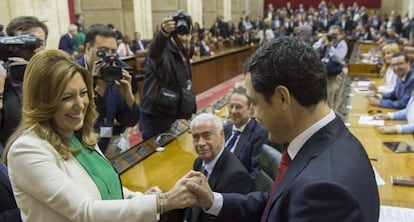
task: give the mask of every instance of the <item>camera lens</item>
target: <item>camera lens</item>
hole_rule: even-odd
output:
[[[177,34],[181,35],[185,35],[190,33],[190,30],[185,19],[179,19],[178,21],[177,19],[176,26],[176,30]]]
[[[96,53],[97,56],[101,58],[105,57],[106,53],[102,50],[98,50]]]

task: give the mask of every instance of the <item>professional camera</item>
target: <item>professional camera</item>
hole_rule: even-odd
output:
[[[336,40],[337,36],[336,34],[327,34],[327,36],[326,36],[328,41],[330,42],[334,40]]]
[[[192,20],[190,16],[184,13],[184,11],[180,9],[177,13],[176,15],[172,16],[172,19],[175,21],[176,25],[176,30],[175,32],[180,35],[185,35],[190,33],[190,27],[192,23]]]
[[[102,50],[100,50],[95,54],[103,60],[104,64],[101,68],[101,76],[103,80],[107,82],[111,82],[118,81],[122,79],[122,68],[117,65],[116,64],[117,60],[118,62],[119,60],[116,54],[108,53],[107,53]]]
[[[32,52],[42,44],[39,38],[32,34],[24,34],[17,36],[4,36],[0,37],[0,60],[4,61],[3,66],[7,71],[8,77],[13,84],[21,84],[23,80],[24,73],[27,63],[28,62],[23,61],[19,62],[15,62],[9,61],[9,57],[23,57],[19,53],[24,51],[28,52]]]

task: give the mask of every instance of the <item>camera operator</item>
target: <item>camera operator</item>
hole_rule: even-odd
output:
[[[326,67],[328,78],[327,88],[328,92],[328,96],[327,100],[328,104],[332,109],[334,102],[335,93],[339,86],[337,82],[337,77],[342,71],[343,65],[345,65],[345,56],[347,55],[348,49],[347,44],[343,38],[341,26],[333,25],[330,27],[327,35],[323,35],[320,39],[313,44],[313,48],[318,52],[321,57],[322,61]]]
[[[139,127],[144,140],[149,138],[157,134],[167,131],[174,122],[178,119],[188,119],[196,110],[194,93],[192,92],[190,59],[193,53],[193,45],[191,44],[192,18],[180,9],[176,15],[164,18],[161,25],[161,29],[157,32],[150,46],[147,60],[146,61],[146,72],[144,81],[143,92],[140,105],[141,115]]]
[[[127,64],[117,59],[115,52],[117,48],[117,42],[115,32],[106,26],[101,24],[93,24],[87,31],[85,37],[85,54],[77,58],[77,62],[91,72],[94,77],[95,93],[95,102],[99,115],[95,127],[100,136],[98,145],[104,154],[109,157],[116,153],[118,147],[122,149],[130,147],[123,147],[128,145],[127,139],[119,135],[125,132],[126,127],[134,126],[138,123],[140,112],[134,95],[137,91],[137,88],[135,76],[130,74],[126,69],[130,68]]]
[[[0,86],[0,96],[2,93],[2,101],[3,107],[0,107],[0,143],[4,145],[19,123],[21,118],[22,82],[22,73],[18,73],[20,77],[15,79],[8,77],[5,80],[2,86]],[[4,61],[2,62],[19,61],[27,61],[36,53],[45,49],[48,32],[47,26],[37,18],[32,16],[21,16],[13,19],[10,22],[7,26],[6,33],[9,36],[17,36],[30,33],[37,37],[40,41],[40,46],[33,50],[28,50],[22,49],[15,52],[12,57],[6,58],[11,61]],[[12,75],[14,73],[8,73],[8,76]]]

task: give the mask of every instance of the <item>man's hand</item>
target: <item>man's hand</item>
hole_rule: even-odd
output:
[[[166,199],[165,206],[165,211],[168,211],[174,209],[180,209],[195,206],[195,205],[197,201],[197,196],[188,189],[187,184],[192,183],[200,183],[201,179],[197,176],[193,176],[192,172],[195,172],[193,171],[188,172],[184,177],[177,181],[173,188],[171,190],[164,194],[164,198]],[[198,174],[202,174],[198,172]]]
[[[171,34],[175,29],[175,22],[171,17],[167,17],[163,19],[161,26],[161,30],[163,34],[165,37],[169,37]]]
[[[207,179],[201,172],[191,171],[188,175],[191,177],[196,178],[198,178],[187,183],[187,188],[197,196],[197,200],[196,205],[203,208],[208,209],[210,209],[212,205],[214,200],[214,196]]]
[[[132,91],[131,81],[132,77],[127,70],[123,69],[122,70],[122,79],[118,81],[115,81],[115,84],[123,97],[129,108],[132,108],[135,102],[135,98]]]
[[[394,134],[398,133],[397,130],[396,126],[382,126],[377,128],[380,133],[385,134]]]

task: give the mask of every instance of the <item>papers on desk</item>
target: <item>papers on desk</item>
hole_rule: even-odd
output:
[[[376,170],[374,166],[373,168],[374,174],[376,181],[376,182],[378,186],[384,185],[386,184],[384,180],[383,179]]]
[[[365,88],[354,88],[354,91],[357,93],[362,94],[366,94],[374,92],[373,91],[368,89],[367,87]]]
[[[362,125],[368,125],[383,126],[384,124],[384,120],[374,119],[374,117],[372,116],[365,115],[361,115],[358,123]]]
[[[413,222],[414,220],[414,209],[408,208],[397,207],[381,205],[380,208],[380,215],[379,222]]]
[[[367,87],[373,82],[369,81],[357,81],[357,86],[363,87]]]

